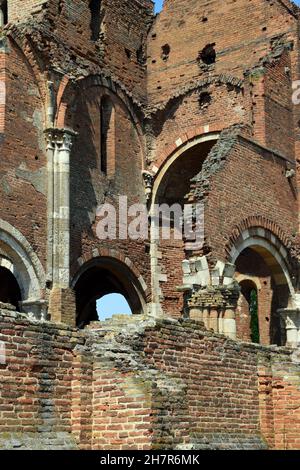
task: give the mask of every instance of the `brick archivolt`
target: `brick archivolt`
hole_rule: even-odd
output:
[[[272,239],[274,244],[280,250],[281,246],[288,248],[290,247],[290,241],[288,235],[274,222],[262,216],[249,216],[240,223],[234,227],[228,241],[226,248],[226,252],[229,257],[232,249],[243,237],[243,233],[248,230],[253,236],[264,233],[267,238],[271,240],[271,236],[273,235]],[[258,232],[258,228],[264,230],[264,232]]]
[[[104,258],[110,258],[119,262],[126,266],[128,268],[138,281],[145,296],[149,295],[149,289],[144,279],[139,270],[129,257],[125,255],[118,250],[114,249],[100,248],[95,248],[92,252],[84,255],[77,260],[76,265],[72,267],[72,272],[76,272],[71,281],[71,286],[74,287],[80,276],[90,265],[91,262],[95,262],[99,261]]]
[[[42,292],[45,287],[45,274],[44,269],[38,257],[29,243],[21,233],[7,222],[0,219],[0,265],[10,270],[14,275],[18,282],[21,291],[24,310],[35,315],[40,316],[41,311],[41,307],[44,303],[42,299]]]
[[[289,288],[292,298],[295,294],[295,288],[292,277],[289,259],[289,253],[279,238],[269,230],[260,226],[252,226],[243,230],[237,229],[231,239],[231,244],[227,259],[230,263],[235,264],[238,257],[246,248],[252,248],[259,252],[263,256],[267,251],[268,255],[266,261],[272,273],[277,285],[287,284]],[[278,233],[282,233],[278,227]],[[233,238],[235,239],[233,244]]]

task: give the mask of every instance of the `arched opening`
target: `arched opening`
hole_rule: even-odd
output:
[[[100,137],[101,141],[100,148],[101,155],[100,156],[101,164],[100,162],[101,170],[104,174],[109,176],[113,176],[115,172],[115,110],[112,102],[110,98],[105,95],[101,100],[101,109],[100,113],[101,125],[100,123],[101,128]]]
[[[20,307],[19,303],[22,300],[21,295],[21,291],[18,283],[15,277],[10,270],[4,267],[0,266],[0,302],[7,304],[13,305],[19,311]]]
[[[8,9],[7,0],[0,0],[0,27],[1,27],[5,26],[8,22]]]
[[[165,205],[170,212],[164,211],[163,217],[153,217],[152,226],[152,234],[159,228],[159,234],[156,238],[155,242],[151,246],[152,252],[151,254],[153,266],[156,258],[157,267],[152,271],[152,284],[156,286],[155,290],[161,294],[154,301],[163,312],[174,317],[178,317],[183,314],[184,306],[183,294],[176,291],[176,287],[182,285],[183,272],[182,271],[182,262],[185,258],[185,245],[182,232],[178,222],[178,217],[174,221],[174,214],[172,210],[177,205],[182,215],[187,202],[186,197],[190,191],[192,178],[194,177],[201,171],[203,163],[216,142],[216,136],[206,136],[204,140],[197,143],[190,143],[175,159],[171,158],[156,179],[153,192],[153,202],[159,206]],[[164,230],[164,235],[162,238],[162,227]],[[169,235],[165,236],[167,233],[169,229]],[[162,272],[162,276],[158,273]],[[156,223],[156,228],[153,227]]]
[[[81,328],[92,322],[99,321],[99,313],[105,315],[110,312],[99,312],[99,299],[101,309],[101,299],[105,308],[105,296],[114,296],[106,298],[112,303],[108,303],[111,314],[122,314],[126,313],[139,314],[143,313],[145,301],[139,282],[131,271],[126,265],[115,259],[102,257],[104,258],[96,258],[85,266],[75,281],[74,287],[76,295],[77,319],[77,325]],[[126,305],[127,311],[118,311],[119,308],[124,309],[125,301],[129,304],[130,313]],[[120,303],[121,297],[123,301]]]
[[[250,341],[254,343],[260,343],[259,321],[258,310],[258,292],[256,284],[252,281],[247,279],[239,283],[241,290],[236,317],[237,333],[238,338],[244,341]]]
[[[241,250],[235,261],[236,267],[236,273],[237,281],[241,276],[247,280],[240,282],[241,290],[241,295],[237,312],[237,337],[242,340],[257,342],[258,336],[256,329],[259,333],[259,342],[265,345],[272,344],[281,345],[285,345],[285,334],[281,327],[280,316],[277,310],[288,307],[290,295],[290,289],[283,269],[275,255],[275,250],[268,249],[268,244],[263,240],[254,240],[245,244],[245,248]],[[258,325],[251,311],[257,309]],[[257,282],[259,282],[259,288],[257,288]],[[249,313],[247,318],[247,308]]]
[[[101,27],[101,0],[91,0],[89,4],[90,11],[91,15],[91,20],[90,24],[91,32],[91,39],[92,41],[96,41],[99,39]]]
[[[111,318],[114,315],[131,315],[132,313],[130,306],[124,295],[115,293],[105,295],[97,300],[97,309],[98,319],[101,321]]]

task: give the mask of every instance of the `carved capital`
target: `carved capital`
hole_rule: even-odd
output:
[[[144,183],[146,198],[147,201],[149,201],[151,197],[153,186],[154,177],[151,173],[147,171],[143,171],[142,174]]]
[[[70,152],[75,138],[79,134],[70,129],[66,129],[50,128],[44,131],[47,143],[47,149],[56,150]]]
[[[278,310],[282,322],[286,331],[287,345],[292,348],[297,347],[300,343],[300,309],[285,308],[287,309],[282,309]]]
[[[299,330],[300,328],[300,310],[298,309],[281,309],[279,311],[281,318],[283,321],[285,325],[286,329],[292,329]]]

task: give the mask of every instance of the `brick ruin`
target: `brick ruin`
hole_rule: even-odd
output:
[[[0,449],[300,449],[300,261],[299,198],[300,106],[297,101],[300,60],[299,28],[300,9],[289,0],[165,0],[162,13],[154,16],[152,0],[0,0],[0,435]],[[204,213],[204,243],[201,247],[184,239],[156,240],[157,219],[149,218],[148,239],[100,240],[96,233],[101,203],[119,204],[119,196],[127,196],[129,205],[143,202],[151,215],[156,204],[202,205]],[[95,301],[110,293],[122,294],[130,305],[132,316],[117,315],[107,321],[98,321]]]

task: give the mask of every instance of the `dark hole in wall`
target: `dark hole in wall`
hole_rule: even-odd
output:
[[[210,105],[212,101],[212,97],[210,93],[206,91],[202,92],[201,92],[199,96],[199,105],[201,109],[205,109],[206,108]]]
[[[208,44],[199,52],[198,59],[197,59],[200,64],[202,63],[208,66],[213,64],[216,62],[216,58],[215,43],[210,43],[212,44]]]
[[[136,54],[137,62],[141,65],[145,65],[146,60],[144,52],[143,46],[142,44],[136,52]]]
[[[170,44],[166,44],[162,46],[162,50],[161,57],[163,61],[167,61],[168,60],[171,49],[169,45]]]
[[[91,32],[91,39],[92,41],[96,41],[99,39],[101,26],[101,0],[91,0],[89,4],[89,6],[91,14],[91,20],[90,24]]]
[[[18,311],[19,309],[19,303],[22,299],[21,298],[21,293],[20,288],[16,279],[12,273],[7,269],[3,267],[0,267],[0,302],[6,303],[15,306]]]
[[[131,57],[131,51],[129,49],[125,48],[125,52],[128,59],[132,58]]]
[[[64,5],[62,4],[64,3],[63,0],[61,0],[59,1],[58,10],[58,11],[59,16],[62,12],[63,8]]]

